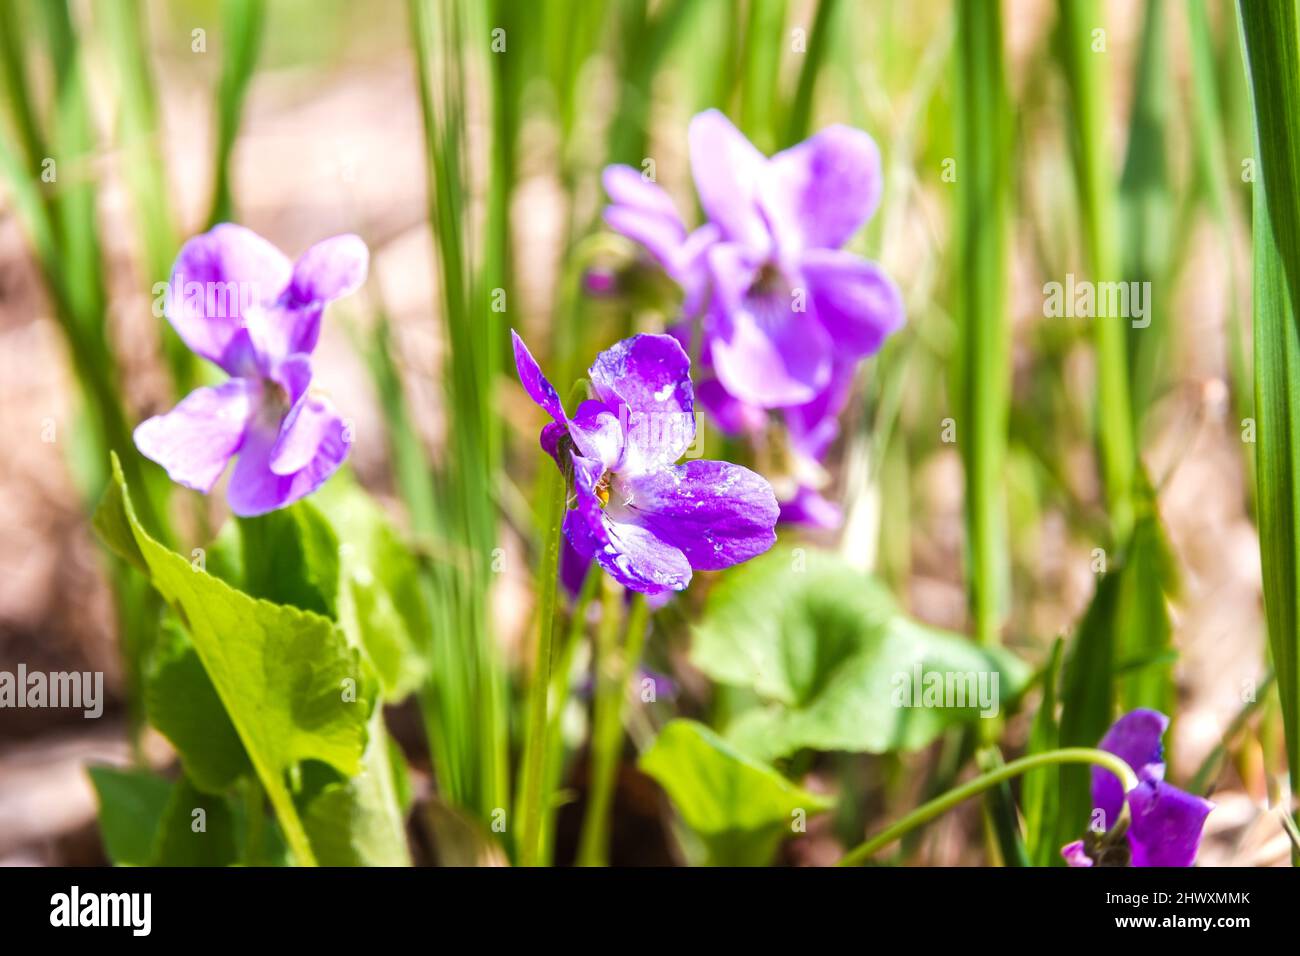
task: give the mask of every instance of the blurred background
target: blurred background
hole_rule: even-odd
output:
[[[0,246],[0,669],[104,671],[108,705],[98,721],[60,709],[0,711],[0,863],[104,863],[86,764],[171,763],[167,742],[148,732],[132,748],[132,682],[122,644],[140,623],[138,588],[107,560],[87,521],[104,483],[105,455],[137,421],[166,409],[204,375],[151,308],[180,242],[217,221],[237,219],[294,256],[321,237],[356,231],[373,252],[367,289],[327,312],[316,374],[356,423],[353,469],[406,530],[421,530],[409,461],[446,462],[459,453],[447,419],[465,411],[448,398],[449,348],[483,313],[456,315],[447,232],[428,184],[456,185],[459,233],[508,295],[506,325],[521,330],[548,367],[581,368],[596,351],[635,329],[657,330],[674,317],[660,294],[585,296],[572,263],[624,280],[637,272],[635,250],[602,237],[600,171],[608,163],[654,161],[657,179],[685,210],[696,210],[686,153],[686,123],[700,108],[719,106],[768,154],[834,121],[868,130],[885,158],[882,207],[853,247],[882,262],[905,296],[909,323],[864,370],[828,467],[845,526],[816,537],[882,577],[916,618],[968,632],[962,455],[943,430],[957,411],[953,371],[961,362],[951,162],[957,154],[954,8],[944,1],[810,0],[506,0],[464,7],[464,18],[422,46],[420,15],[446,27],[442,4],[335,0],[13,0],[0,6],[4,89]],[[1188,779],[1205,766],[1214,801],[1202,864],[1282,864],[1290,845],[1267,811],[1281,783],[1277,704],[1268,691],[1258,541],[1252,516],[1249,353],[1249,106],[1231,5],[1167,0],[1095,6],[1103,36],[1098,147],[1115,189],[1114,247],[1123,278],[1151,281],[1151,326],[1127,334],[1133,434],[1175,571],[1153,628],[1169,625],[1160,662],[1172,689],[1171,778]],[[1079,134],[1059,43],[1059,7],[1044,0],[1007,0],[1002,19],[1011,117],[1008,318],[1011,337],[1011,424],[1001,485],[1007,497],[1003,643],[1038,668],[1057,636],[1072,634],[1094,591],[1096,548],[1110,548],[1096,441],[1097,368],[1088,320],[1044,317],[1044,284],[1089,273],[1076,171]],[[540,417],[491,351],[487,391],[503,440],[489,480],[503,512],[502,571],[488,589],[493,641],[512,676],[531,614],[529,513]],[[623,862],[673,861],[652,784],[629,768],[619,784],[613,855]],[[183,554],[223,520],[224,502],[167,489],[158,469],[135,461]],[[945,759],[937,748],[868,763],[861,820],[916,799],[915,771]],[[944,818],[908,851],[914,863],[949,865],[983,860],[977,811]],[[829,863],[840,845],[824,825],[786,847],[786,863]],[[667,640],[659,656],[689,699],[709,694],[685,658],[685,638]],[[428,790],[420,717],[398,710],[389,721]],[[464,110],[461,143],[425,135],[447,130],[448,103]],[[1037,700],[1032,696],[1005,735],[1023,743]],[[408,415],[395,438],[393,402]]]

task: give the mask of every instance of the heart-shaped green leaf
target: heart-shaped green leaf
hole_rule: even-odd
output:
[[[920,748],[954,723],[997,716],[1026,683],[1029,668],[1003,650],[982,648],[961,636],[916,623],[900,613],[885,588],[830,553],[807,549],[779,550],[763,555],[731,573],[710,596],[703,619],[695,631],[691,660],[714,680],[752,690],[762,703],[739,714],[727,728],[725,737],[745,752],[769,761],[804,749],[879,753]]]
[[[95,526],[107,543],[126,559],[147,571],[154,586],[173,608],[191,636],[193,646],[270,799],[292,851],[302,864],[316,862],[292,798],[289,781],[298,779],[302,761],[319,759],[349,778],[359,770],[377,689],[368,665],[331,620],[314,613],[255,599],[223,582],[152,539],[136,519],[120,466],[114,455],[113,479],[96,513]]]

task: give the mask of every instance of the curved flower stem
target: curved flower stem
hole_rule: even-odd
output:
[[[634,593],[628,617],[626,641],[621,653],[616,644],[618,612],[622,589],[607,584],[596,661],[596,693],[591,740],[591,768],[588,800],[576,860],[578,866],[603,866],[608,864],[609,824],[623,741],[623,721],[629,676],[639,663],[645,638],[648,611],[644,595]]]
[[[1120,779],[1125,793],[1137,786],[1137,777],[1125,761],[1111,753],[1093,748],[1063,748],[1020,758],[983,774],[919,807],[875,836],[847,852],[839,862],[840,866],[861,865],[877,852],[912,830],[933,820],[967,799],[1028,771],[1051,765],[1084,763],[1102,767],[1112,772]]]
[[[550,727],[548,708],[561,534],[566,492],[564,477],[558,470],[551,472],[546,499],[548,526],[538,581],[540,600],[537,653],[529,689],[525,748],[523,757],[520,837],[516,848],[519,865],[536,866],[542,850],[542,824],[549,799],[545,785],[545,759],[548,748],[547,738]]]

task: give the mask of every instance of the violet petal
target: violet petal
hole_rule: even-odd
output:
[[[1087,854],[1085,848],[1085,841],[1079,840],[1066,845],[1061,850],[1062,856],[1070,867],[1094,867],[1094,862]]]
[[[617,465],[623,456],[624,446],[624,428],[616,414],[601,402],[588,399],[579,406],[574,418],[570,420],[568,430],[579,452],[585,457],[599,461],[605,469],[611,469]]]
[[[879,349],[887,336],[901,327],[905,319],[901,295],[893,283],[876,264],[847,252],[835,250],[810,250],[803,256],[800,265],[816,310],[817,318],[834,342],[837,356],[856,358],[868,356]]]
[[[767,160],[722,113],[716,110],[707,110],[692,118],[688,133],[690,160],[699,199],[709,219],[719,227],[725,239],[742,244],[761,255],[771,248],[770,236],[758,204],[758,200]]]
[[[613,521],[602,508],[595,489],[604,469],[598,461],[573,455],[576,506],[565,514],[564,533],[579,554],[595,559],[610,576],[631,590],[649,594],[685,588],[691,579],[691,567],[682,552],[644,528],[630,523]]]
[[[343,441],[345,425],[332,406],[322,396],[306,395],[292,407],[281,425],[279,435],[271,451],[267,464],[271,471],[282,476],[294,474],[309,466],[324,442]]]
[[[843,514],[840,508],[813,489],[800,485],[793,498],[780,502],[780,523],[794,524],[815,528],[834,530],[842,524]]]
[[[1144,780],[1127,795],[1132,819],[1127,835],[1132,851],[1132,867],[1189,867],[1195,862],[1205,820],[1215,804],[1159,780]]]
[[[344,234],[317,242],[302,254],[294,265],[290,293],[297,304],[322,304],[352,294],[364,283],[368,272],[369,254],[366,244],[355,234]]]
[[[675,462],[690,447],[695,435],[693,392],[690,376],[690,362],[679,343],[672,336],[643,334],[621,341],[599,354],[589,371],[590,380],[597,397],[624,422],[626,437],[623,455],[615,470],[629,476],[655,470]]]
[[[562,403],[555,389],[547,379],[517,332],[512,330],[513,351],[519,378],[527,394],[557,422],[567,422]]]
[[[138,425],[133,434],[134,441],[141,454],[163,466],[172,480],[182,485],[205,493],[209,492],[224,470],[230,458],[239,450],[258,395],[258,384],[241,378],[232,378],[217,386],[197,388],[168,413],[150,418]]]
[[[233,472],[228,491],[229,502],[235,514],[246,517],[260,515],[283,507],[309,494],[325,482],[341,465],[348,455],[351,445],[346,427],[324,398],[309,396],[302,400],[325,404],[325,408],[313,411],[312,419],[327,418],[325,426],[312,429],[321,440],[310,458],[302,468],[290,474],[279,474],[271,469],[273,455],[280,441],[280,429],[263,426],[250,427]],[[294,459],[302,457],[295,452]]]
[[[607,514],[612,518],[639,525],[682,552],[695,570],[720,570],[767,552],[776,540],[774,529],[779,509],[771,487],[765,479],[744,467],[721,461],[694,460],[654,473],[614,481],[615,498]]]
[[[1123,759],[1142,780],[1162,779],[1164,770],[1161,739],[1170,721],[1162,714],[1152,709],[1137,709],[1122,716],[1113,723],[1097,747]],[[1105,828],[1109,829],[1118,817],[1123,803],[1124,793],[1120,780],[1109,771],[1095,766],[1091,771],[1093,808],[1103,810]]]
[[[235,334],[241,327],[246,306],[272,304],[289,283],[292,273],[291,262],[268,241],[245,227],[224,223],[187,241],[181,249],[172,270],[166,311],[167,317],[181,338],[192,351],[234,373],[225,360],[226,350]]]
[[[837,249],[865,224],[874,212],[880,198],[882,183],[879,149],[866,132],[842,125],[833,125],[822,130],[808,139],[773,156],[768,162],[761,192],[762,205],[774,233],[783,246],[794,242],[805,248]]]
[[[602,185],[614,204],[633,208],[680,222],[680,216],[669,194],[654,181],[646,178],[636,169],[624,163],[606,166],[602,174]]]

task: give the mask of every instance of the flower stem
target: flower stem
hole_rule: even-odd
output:
[[[548,710],[561,531],[565,505],[565,483],[562,475],[556,470],[549,480],[546,498],[548,531],[545,540],[539,577],[540,613],[537,651],[529,690],[521,801],[521,828],[517,852],[519,865],[536,866],[542,849],[542,824],[549,799],[545,785],[545,769],[550,723]]]
[[[550,694],[547,740],[548,748],[545,757],[544,786],[553,792],[558,788],[564,768],[565,750],[562,727],[569,700],[573,660],[576,649],[584,635],[588,609],[597,588],[604,577],[598,567],[589,567],[578,596],[572,606],[568,621],[556,653],[556,665],[553,669]],[[537,863],[541,866],[551,866],[553,861],[555,832],[554,823],[558,807],[557,800],[543,810],[542,850]]]
[[[578,866],[603,866],[608,864],[609,823],[622,748],[624,711],[629,677],[639,662],[645,638],[648,611],[644,595],[634,593],[628,617],[626,642],[621,654],[616,643],[620,590],[607,584],[597,649],[595,701],[591,742],[592,755],[589,794],[576,860]]]
[[[1125,793],[1137,786],[1136,775],[1125,761],[1111,753],[1093,748],[1063,748],[1020,758],[983,774],[919,807],[875,836],[847,852],[839,862],[840,866],[861,865],[877,852],[914,829],[933,820],[967,799],[1026,772],[1046,766],[1065,764],[1091,764],[1109,770],[1120,779]]]

